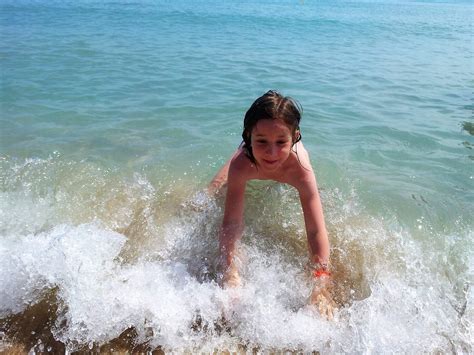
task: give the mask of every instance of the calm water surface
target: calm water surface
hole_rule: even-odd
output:
[[[16,347],[34,351],[90,348],[186,350],[242,349],[338,352],[473,352],[473,247],[474,155],[472,6],[471,2],[313,1],[239,1],[231,4],[213,1],[4,1],[0,5],[0,54],[1,76],[0,116],[0,348]],[[243,115],[255,98],[273,88],[297,99],[303,107],[302,135],[316,170],[330,235],[336,287],[334,297],[340,308],[330,323],[304,307],[312,285],[305,267],[307,255],[303,221],[297,194],[288,186],[254,182],[247,191],[246,231],[242,241],[244,287],[235,295],[216,286],[217,229],[222,217],[223,197],[210,198],[201,191],[240,142]]]

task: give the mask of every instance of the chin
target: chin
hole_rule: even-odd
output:
[[[270,171],[274,171],[278,169],[281,165],[280,161],[274,164],[270,164],[263,162],[259,164],[264,170]]]

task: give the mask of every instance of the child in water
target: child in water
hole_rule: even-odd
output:
[[[236,243],[241,237],[243,231],[244,197],[247,181],[254,179],[263,180],[272,180],[291,185],[298,191],[304,216],[305,225],[311,260],[314,267],[313,273],[315,284],[310,299],[310,303],[319,306],[320,312],[332,318],[332,302],[327,288],[330,284],[329,259],[329,243],[319,194],[315,176],[310,161],[309,156],[302,143],[299,126],[301,118],[301,109],[293,99],[283,96],[275,91],[268,91],[251,105],[244,118],[243,142],[230,159],[215,176],[209,186],[209,192],[214,193],[227,183],[227,189],[223,221],[219,234],[219,242],[221,261],[223,269],[223,287],[240,287],[241,280],[236,262]]]

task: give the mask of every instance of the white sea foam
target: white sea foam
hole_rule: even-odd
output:
[[[472,248],[466,241],[471,239],[472,231],[463,235],[445,235],[442,243],[432,247],[424,240],[418,240],[396,221],[368,216],[360,205],[355,190],[348,197],[337,191],[323,192],[323,199],[328,202],[327,216],[333,249],[334,271],[339,308],[333,321],[328,321],[306,305],[312,283],[304,267],[308,257],[302,247],[301,216],[296,213],[282,228],[279,218],[294,207],[292,194],[277,186],[277,194],[285,194],[285,205],[281,210],[273,206],[261,212],[264,216],[251,218],[240,247],[243,288],[236,290],[221,289],[216,283],[217,231],[222,211],[219,203],[202,192],[164,212],[156,208],[168,194],[157,191],[143,175],[136,175],[128,181],[115,181],[110,187],[112,193],[99,193],[91,203],[58,185],[56,191],[34,191],[22,185],[31,177],[18,178],[19,187],[2,193],[2,225],[0,239],[0,317],[17,314],[44,298],[46,293],[55,292],[58,308],[56,322],[51,329],[56,339],[68,344],[70,349],[86,344],[104,344],[133,326],[137,334],[137,342],[170,350],[211,351],[217,348],[235,350],[244,345],[248,348],[333,352],[405,352],[446,351],[471,352],[473,327]],[[99,212],[89,211],[96,221],[85,218],[85,223],[72,223],[69,214],[91,205],[95,204]],[[94,186],[103,186],[106,178],[100,174],[87,176]],[[67,202],[68,209],[63,212],[57,199],[58,195],[71,197]],[[68,187],[78,185],[87,178],[83,176],[70,179]],[[257,195],[255,205],[265,207],[265,196]],[[137,256],[130,257],[129,249],[137,244]],[[105,206],[126,210],[119,213],[109,212]],[[270,186],[268,194],[276,193]],[[168,218],[160,217],[166,211]]]
[[[295,266],[254,246],[242,245],[247,263],[243,271],[244,287],[237,291],[222,290],[214,281],[201,283],[188,271],[189,267],[177,260],[139,261],[133,264],[123,264],[119,255],[126,242],[125,237],[93,223],[76,226],[60,225],[47,232],[19,237],[2,237],[0,267],[2,271],[0,306],[2,316],[19,312],[28,304],[38,301],[46,290],[56,288],[60,306],[57,324],[54,330],[57,339],[69,344],[103,343],[114,338],[131,326],[135,328],[141,341],[149,341],[151,346],[161,346],[167,349],[204,349],[211,350],[215,347],[236,348],[239,343],[269,349],[288,349],[354,352],[372,350],[384,350],[397,352],[456,349],[462,352],[469,349],[469,336],[472,329],[472,291],[469,291],[469,303],[467,311],[461,318],[450,303],[450,296],[442,293],[448,291],[437,281],[415,275],[396,275],[392,270],[380,271],[370,282],[371,295],[363,300],[353,302],[339,311],[332,322],[325,320],[305,306],[310,287],[304,273]],[[231,333],[218,331],[216,327],[223,315],[226,319]],[[201,320],[201,330],[192,330],[198,314]]]

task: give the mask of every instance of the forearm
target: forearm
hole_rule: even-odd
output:
[[[314,263],[324,264],[325,265],[329,264],[330,252],[330,247],[328,237],[326,231],[322,231],[318,232],[308,231],[307,234],[308,241],[310,252],[311,261]]]
[[[232,225],[224,224],[220,232],[219,237],[220,259],[219,261],[222,277],[219,282],[226,287],[238,287],[241,283],[239,273],[238,263],[236,263],[236,242],[241,238],[242,228],[240,224],[234,224]]]
[[[315,263],[315,268],[313,271],[314,286],[309,299],[309,304],[316,306],[320,314],[327,318],[329,320],[333,319],[333,314],[336,307],[331,292],[333,284],[331,273],[329,269],[329,260],[330,252],[329,243],[326,231],[318,232],[308,233],[308,239],[310,247],[311,257],[312,262]]]
[[[219,235],[219,247],[222,266],[227,269],[233,262],[235,255],[236,247],[236,243],[241,237],[243,228],[242,223],[236,222],[231,223],[223,223]]]

